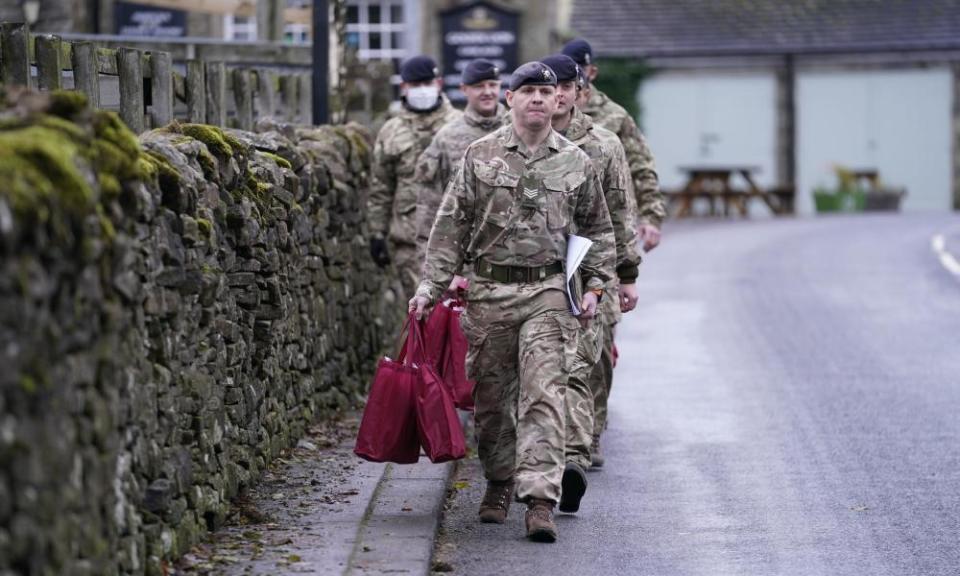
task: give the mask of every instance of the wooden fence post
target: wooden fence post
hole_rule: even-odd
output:
[[[276,95],[277,91],[276,84],[276,74],[273,70],[262,69],[258,71],[258,87],[257,110],[258,118],[273,118],[276,113]]]
[[[282,116],[286,121],[294,121],[297,108],[297,77],[291,74],[286,74],[281,77],[281,87],[282,105],[283,109]]]
[[[138,134],[144,131],[144,98],[141,53],[138,49],[120,48],[117,53],[117,62],[119,75],[120,95],[120,116],[133,132]]]
[[[3,23],[0,27],[0,52],[2,52],[2,82],[10,85],[31,86],[31,73],[28,46],[28,30],[25,24],[19,23]]]
[[[174,98],[172,61],[170,53],[164,52],[153,52],[151,56],[151,91],[152,99],[151,103],[153,126],[157,127],[165,125],[171,122],[173,118],[173,104]]]
[[[204,123],[206,120],[206,92],[205,71],[204,62],[197,60],[189,60],[187,63],[186,90],[186,97],[188,112],[188,121],[191,123]]]
[[[61,47],[62,41],[58,36],[50,35],[41,35],[36,37],[36,59],[38,71],[38,87],[42,90],[58,90],[62,88],[62,73],[63,67]]]
[[[226,68],[223,62],[206,63],[206,123],[224,128],[226,124]]]
[[[237,128],[249,131],[253,129],[253,89],[250,70],[245,69],[235,69],[233,72],[233,88],[237,117]]]
[[[99,74],[97,64],[96,47],[90,42],[78,42],[73,44],[72,57],[72,64],[74,77],[75,89],[86,95],[91,108],[99,108]]]

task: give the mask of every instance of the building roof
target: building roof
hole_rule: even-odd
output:
[[[596,56],[659,56],[806,53],[850,53],[883,51],[960,49],[960,0],[575,0],[570,28],[590,41]]]

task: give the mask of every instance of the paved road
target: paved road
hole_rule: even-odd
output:
[[[579,515],[559,518],[561,542],[553,545],[527,543],[522,537],[522,506],[514,506],[507,526],[479,525],[474,518],[482,487],[473,461],[460,474],[472,482],[458,492],[446,517],[439,555],[459,574],[564,574],[722,575],[960,575],[960,282],[943,269],[930,249],[932,234],[960,230],[960,218],[945,216],[872,216],[670,226],[664,244],[648,260],[642,272],[641,307],[620,327],[621,364],[617,369],[610,427],[605,437],[607,468],[589,475],[590,485]]]

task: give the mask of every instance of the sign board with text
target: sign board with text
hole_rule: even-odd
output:
[[[501,78],[505,83],[509,78],[510,74],[518,65],[518,50],[519,16],[516,12],[499,7],[487,2],[479,1],[445,11],[441,13],[443,52],[443,74],[445,91],[453,102],[464,102],[464,94],[458,89],[463,68],[473,59],[484,58],[493,62],[501,69]]]
[[[187,33],[187,20],[185,11],[174,9],[145,5],[128,2],[117,2],[115,6],[115,33],[123,36],[164,38],[177,37],[185,37]]]

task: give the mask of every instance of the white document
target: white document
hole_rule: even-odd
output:
[[[573,285],[573,280],[575,276],[576,272],[593,243],[590,239],[572,234],[568,236],[567,252],[565,263],[566,279],[566,288],[568,297],[573,315],[578,316],[581,314],[580,303],[579,299],[576,295],[580,292]]]

